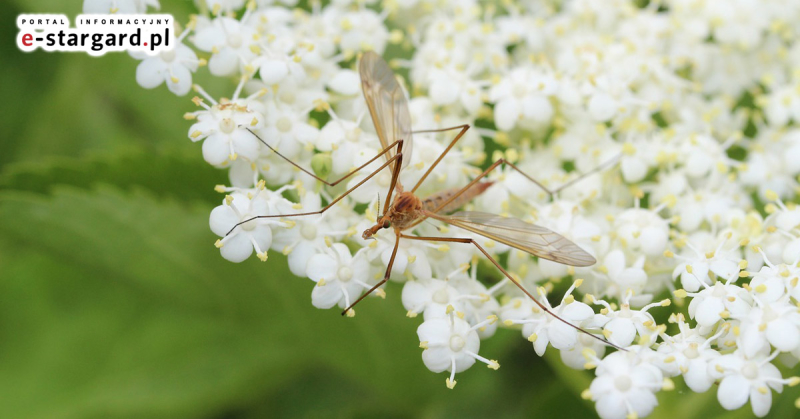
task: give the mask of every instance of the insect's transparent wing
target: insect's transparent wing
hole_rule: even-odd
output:
[[[498,215],[480,212],[463,211],[450,215],[428,214],[434,218],[440,220],[542,258],[567,265],[579,267],[590,266],[596,263],[595,258],[577,245],[559,234],[546,228],[525,222],[516,218],[502,217]]]
[[[413,144],[411,130],[411,120],[406,97],[395,75],[384,60],[377,54],[373,52],[367,52],[362,55],[359,65],[359,69],[362,85],[362,90],[368,106],[376,131],[381,142],[382,148],[386,148],[396,140],[403,139],[403,157],[402,168],[409,164]],[[385,155],[387,159],[392,157],[396,152],[391,151]]]

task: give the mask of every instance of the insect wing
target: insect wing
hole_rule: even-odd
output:
[[[370,114],[378,136],[384,149],[397,140],[403,139],[403,157],[402,167],[406,167],[410,160],[412,147],[411,121],[407,99],[395,75],[384,60],[377,54],[373,52],[367,52],[362,55],[359,65],[359,69],[362,85],[362,90],[368,106]],[[392,157],[396,152],[391,151],[386,154],[387,159]]]
[[[571,241],[561,235],[546,228],[525,222],[516,218],[503,217],[489,213],[462,211],[449,216],[436,214],[427,214],[434,218],[542,258],[566,265],[581,267],[590,266],[596,263],[595,258]]]

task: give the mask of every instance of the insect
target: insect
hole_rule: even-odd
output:
[[[501,158],[463,187],[440,192],[422,199],[414,194],[444,157],[470,128],[469,124],[436,130],[415,131],[419,133],[461,130],[410,190],[405,190],[398,180],[401,170],[409,164],[413,142],[410,116],[406,97],[394,74],[385,61],[373,51],[362,54],[359,65],[363,94],[383,150],[366,163],[333,182],[323,180],[279,153],[254,133],[263,144],[297,168],[329,186],[335,186],[382,156],[385,161],[380,167],[318,211],[292,214],[257,216],[236,224],[229,232],[241,225],[258,218],[292,217],[321,214],[387,167],[391,170],[391,183],[383,205],[384,213],[377,218],[377,223],[362,233],[363,239],[371,239],[381,230],[391,230],[395,236],[394,246],[383,279],[343,310],[342,315],[350,313],[354,306],[385,283],[389,278],[401,239],[424,241],[472,244],[513,283],[543,310],[562,322],[611,346],[615,345],[561,318],[536,299],[474,239],[466,238],[414,236],[406,233],[422,222],[430,218],[461,228],[544,259],[581,268],[595,264],[595,258],[570,240],[548,229],[514,218],[509,218],[483,212],[463,211],[448,215],[485,191],[493,182],[481,180],[501,164],[507,165],[552,195],[570,184],[566,184],[552,191],[508,161]]]

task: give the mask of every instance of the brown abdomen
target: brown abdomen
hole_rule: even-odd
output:
[[[448,203],[444,207],[434,212],[441,213],[449,213],[455,211],[485,191],[490,186],[495,182],[488,181],[478,183],[472,186],[463,193]],[[423,200],[423,208],[428,211],[433,212],[443,203],[448,201],[454,195],[459,192],[462,188],[455,188],[431,195]]]

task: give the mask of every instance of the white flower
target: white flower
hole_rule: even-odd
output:
[[[460,304],[456,301],[460,294],[458,290],[449,285],[447,281],[432,279],[426,280],[422,279],[417,281],[409,281],[404,285],[402,295],[403,305],[409,313],[413,315],[422,312],[425,320],[440,317],[444,317],[448,306],[451,306],[460,311],[464,311]]]
[[[659,306],[670,306],[670,300],[665,300],[644,306],[641,310],[632,310],[629,304],[631,292],[625,298],[623,303],[619,310],[614,310],[612,306],[605,301],[601,300],[594,302],[605,307],[600,313],[605,316],[605,321],[603,325],[604,335],[610,342],[624,348],[634,343],[637,334],[641,336],[646,336],[656,333],[657,329],[655,321],[652,316],[647,311],[651,308]]]
[[[669,236],[669,227],[666,221],[658,215],[658,211],[637,208],[633,208],[624,211],[614,218],[614,224],[615,230],[619,239],[624,241],[624,245],[634,252],[641,250],[646,256],[654,256],[661,255],[667,247]]]
[[[770,356],[763,352],[748,358],[740,351],[718,357],[709,364],[709,372],[715,379],[721,379],[717,393],[718,399],[724,409],[733,410],[740,408],[749,400],[754,414],[759,417],[763,417],[769,412],[772,402],[772,395],[771,390],[782,392],[783,384],[796,383],[797,379],[784,380],[775,366],[770,363],[777,353]]]
[[[255,29],[243,23],[249,15],[248,11],[240,21],[227,17],[218,17],[211,21],[208,25],[198,28],[193,39],[194,43],[200,50],[213,53],[208,63],[209,71],[216,76],[229,76],[235,74],[242,67],[252,61],[256,55],[253,51],[257,44],[255,40],[257,36]]]
[[[337,304],[340,308],[349,307],[364,291],[370,288],[366,283],[369,273],[369,266],[363,251],[359,251],[355,256],[351,256],[349,249],[343,243],[333,243],[331,247],[327,249],[322,253],[314,255],[309,259],[307,266],[307,276],[317,284],[312,291],[312,304],[319,308],[330,308]]]
[[[673,278],[680,277],[683,288],[691,292],[697,291],[702,287],[707,288],[712,282],[711,278],[714,274],[729,283],[738,278],[739,270],[739,258],[729,249],[724,249],[730,237],[730,233],[721,240],[716,248],[707,253],[703,253],[691,244],[687,242],[686,246],[693,252],[694,256],[678,255],[674,257],[686,261],[676,266],[673,272]]]
[[[669,319],[678,323],[681,332],[673,336],[669,336],[663,333],[661,335],[664,339],[664,343],[658,347],[658,352],[664,355],[663,360],[660,366],[665,373],[671,376],[682,375],[686,384],[692,391],[700,393],[707,391],[716,380],[708,373],[708,364],[721,355],[715,350],[710,348],[713,341],[726,331],[720,331],[717,335],[707,338],[701,335],[697,328],[692,329],[685,322],[682,314],[673,315]]]
[[[747,315],[753,305],[753,300],[746,290],[734,284],[726,284],[722,282],[717,282],[712,286],[704,289],[698,293],[685,293],[692,298],[688,310],[689,316],[697,321],[698,325],[705,327],[710,327],[718,323],[719,321],[729,317],[736,318]]]
[[[182,96],[188,93],[192,84],[192,73],[196,71],[200,62],[196,56],[195,52],[181,42],[183,35],[177,40],[177,45],[172,49],[162,52],[154,57],[140,51],[131,51],[130,56],[143,61],[137,66],[136,75],[137,83],[144,88],[151,89],[165,83],[170,91],[177,95]]]
[[[508,131],[515,127],[520,119],[536,124],[542,124],[550,122],[555,112],[549,98],[558,91],[558,81],[551,75],[542,73],[536,69],[523,67],[512,71],[490,90],[490,100],[495,103],[494,116],[496,127],[503,131]]]
[[[264,118],[260,112],[254,108],[259,105],[247,99],[240,101],[235,94],[233,101],[227,101],[218,103],[208,98],[214,104],[210,107],[202,102],[197,102],[206,109],[189,115],[196,117],[197,121],[190,127],[188,135],[193,142],[204,140],[203,145],[203,157],[210,164],[217,166],[225,165],[241,156],[251,162],[257,159],[262,146],[259,140],[250,130],[256,130],[263,125]]]
[[[427,320],[420,325],[417,331],[420,342],[420,347],[424,349],[422,356],[423,362],[428,369],[435,372],[451,371],[450,377],[446,381],[447,387],[452,389],[456,385],[455,374],[464,371],[473,365],[476,360],[483,362],[491,369],[499,369],[499,362],[481,357],[478,353],[480,346],[480,340],[476,330],[485,323],[496,322],[496,317],[488,319],[478,325],[472,326],[457,316],[450,309],[450,314],[446,317]]]
[[[253,195],[252,191],[248,194],[241,192],[232,193],[224,201],[223,205],[217,207],[211,212],[209,222],[212,231],[223,238],[216,243],[223,257],[231,262],[241,262],[248,258],[252,253],[254,249],[261,260],[266,262],[267,256],[267,251],[272,244],[272,231],[269,225],[275,222],[268,219],[256,219],[240,225],[231,231],[238,223],[248,220],[256,216],[268,215],[269,209],[269,203],[266,197],[267,191],[262,191]]]
[[[631,298],[635,306],[648,303],[652,297],[650,294],[641,294],[647,281],[647,275],[643,268],[645,260],[644,256],[640,257],[629,266],[627,265],[625,253],[620,250],[613,250],[607,254],[599,268],[600,274],[594,274],[599,277],[606,279],[607,283],[602,295],[611,296],[622,299],[625,298],[628,293],[632,293],[635,297]]]
[[[503,312],[504,324],[510,326],[516,324],[523,324],[522,333],[533,345],[534,349],[539,356],[543,356],[549,343],[558,350],[569,350],[577,344],[579,331],[575,327],[582,327],[582,323],[591,320],[594,316],[594,311],[587,305],[581,302],[575,301],[571,293],[582,282],[578,280],[569,288],[560,305],[552,308],[546,298],[546,293],[543,288],[539,288],[538,293],[544,300],[543,304],[562,320],[557,319],[540,308],[524,299],[520,303],[514,303],[527,308],[521,311],[517,309]]]
[[[741,323],[738,345],[746,356],[752,357],[769,344],[782,352],[790,352],[800,347],[800,315],[797,311],[797,307],[790,303],[786,297],[783,301],[778,301],[762,307],[757,306],[744,316],[738,319]]]
[[[326,217],[331,217],[331,214],[326,212],[322,215],[313,215],[293,217],[288,223],[288,228],[278,229],[274,232],[273,248],[282,252],[288,256],[289,267],[293,274],[300,276],[305,275],[309,261],[313,255],[323,252],[334,237],[346,233],[336,231],[330,224]],[[302,197],[301,203],[283,207],[275,210],[280,214],[318,211],[321,207],[321,201],[319,195],[307,190]]]
[[[657,367],[641,359],[633,347],[629,352],[616,352],[607,356],[602,360],[597,360],[596,378],[592,381],[588,395],[596,404],[596,408],[600,417],[604,419],[620,419],[632,417],[643,417],[649,415],[658,403],[654,393],[662,388],[663,375]]]

